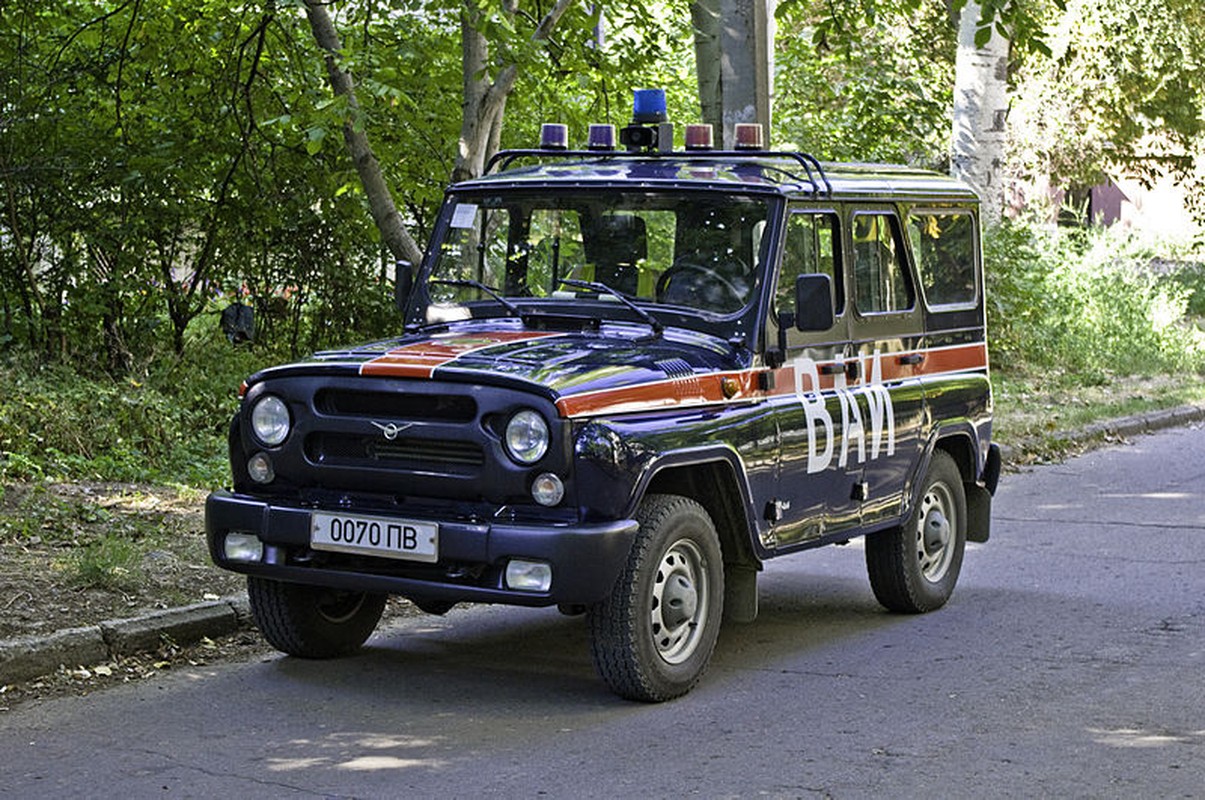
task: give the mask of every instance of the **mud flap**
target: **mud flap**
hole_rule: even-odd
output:
[[[757,571],[756,567],[740,564],[725,564],[725,585],[724,618],[729,621],[739,623],[750,623],[756,620],[758,613],[758,604]]]
[[[988,541],[990,533],[990,522],[992,499],[992,494],[986,488],[974,483],[964,483],[967,514],[967,541],[979,543],[984,543]]]

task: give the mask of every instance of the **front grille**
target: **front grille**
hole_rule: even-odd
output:
[[[380,418],[396,420],[446,421],[463,423],[473,421],[477,414],[477,405],[473,398],[465,395],[445,394],[410,394],[402,392],[386,392],[326,388],[319,391],[314,399],[316,409],[325,414],[335,416]]]
[[[474,442],[404,438],[388,441],[380,436],[350,436],[327,433],[315,433],[306,438],[306,456],[313,464],[339,466],[426,467],[435,464],[444,465],[481,466],[485,459],[482,448]]]

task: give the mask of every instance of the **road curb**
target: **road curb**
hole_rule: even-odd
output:
[[[157,611],[134,618],[103,621],[97,625],[63,630],[47,635],[0,640],[0,686],[46,675],[62,667],[99,665],[116,657],[152,651],[168,639],[177,644],[189,644],[205,638],[219,637],[252,626],[248,598],[243,594],[183,607]],[[1125,437],[1205,421],[1205,406],[1187,405],[1180,407],[1098,422],[1073,431],[1055,432],[1048,437],[1070,442],[1086,442],[1111,437]],[[1005,462],[1038,440],[1024,440],[1016,446],[1001,444]]]
[[[96,625],[62,630],[48,635],[19,637],[0,641],[0,686],[48,675],[61,667],[90,666],[104,663],[117,657],[152,651],[168,640],[179,645],[190,644],[207,637],[215,639],[251,625],[249,604],[245,595],[233,595],[223,599],[153,612],[133,618],[102,621]]]
[[[1014,445],[1001,444],[1001,455],[1006,464],[1020,454],[1040,442],[1057,441],[1072,444],[1082,444],[1109,438],[1122,438],[1205,421],[1205,405],[1185,405],[1173,408],[1095,422],[1078,429],[1057,431],[1045,436],[1024,439]]]

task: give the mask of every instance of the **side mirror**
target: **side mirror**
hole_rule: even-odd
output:
[[[795,327],[800,331],[826,331],[833,327],[835,317],[832,296],[832,284],[830,276],[818,273],[801,275],[796,279],[795,290],[795,302],[796,306]]]
[[[401,312],[405,312],[413,284],[412,264],[399,258],[395,263],[394,300],[396,308]]]

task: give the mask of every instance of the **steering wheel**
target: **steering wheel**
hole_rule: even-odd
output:
[[[656,297],[663,298],[667,292],[670,284],[676,277],[691,273],[703,276],[703,283],[698,288],[704,290],[714,287],[720,287],[726,294],[728,298],[717,298],[720,300],[731,299],[733,303],[715,302],[716,298],[711,298],[710,305],[720,310],[732,310],[728,306],[739,307],[745,303],[747,290],[739,287],[714,268],[693,262],[679,260],[659,276],[656,285]],[[737,264],[745,273],[744,265],[737,260]]]

